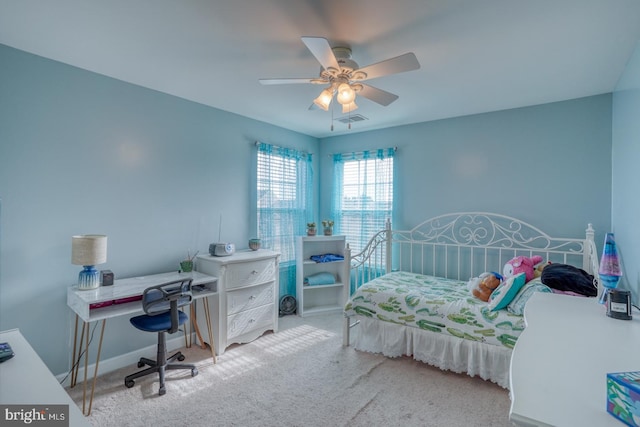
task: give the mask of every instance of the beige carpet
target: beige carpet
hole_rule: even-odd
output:
[[[140,379],[128,390],[123,383],[124,376],[139,369],[135,365],[98,377],[90,422],[95,426],[391,426],[510,426],[508,415],[510,402],[507,391],[492,383],[460,374],[445,372],[408,358],[391,359],[341,346],[342,315],[307,317],[287,316],[280,319],[280,331],[276,334],[267,334],[252,343],[232,346],[213,364],[210,352],[195,346],[184,351],[188,361],[198,364],[199,375],[192,378],[189,371],[170,371],[167,376],[167,395],[157,396],[158,382],[156,375]],[[69,390],[72,398],[81,405],[82,386]]]

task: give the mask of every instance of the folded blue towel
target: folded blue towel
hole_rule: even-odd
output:
[[[308,276],[308,277],[304,278],[304,283],[309,286],[335,284],[335,278],[333,274],[327,272],[323,272]]]
[[[345,259],[342,255],[334,254],[324,254],[322,255],[314,255],[310,256],[310,259],[318,263],[332,262],[337,261],[341,261]]]

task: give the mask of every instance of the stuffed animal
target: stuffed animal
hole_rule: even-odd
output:
[[[541,263],[536,266],[534,272],[534,278],[536,278],[541,277],[543,269],[547,266],[551,264],[550,260],[545,263]]]
[[[503,274],[505,278],[511,277],[523,272],[525,273],[525,278],[527,282],[534,278],[534,269],[536,265],[542,262],[543,258],[536,255],[532,257],[518,256],[512,259],[506,263],[503,269]]]
[[[490,295],[502,282],[502,277],[500,274],[493,272],[486,272],[477,277],[469,280],[468,285],[470,291],[473,296],[483,301],[488,302]]]

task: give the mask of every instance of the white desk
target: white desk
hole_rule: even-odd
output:
[[[141,296],[146,288],[176,280],[192,278],[192,291],[194,303],[201,298],[204,302],[203,309],[206,320],[211,346],[212,357],[215,364],[215,350],[213,343],[208,297],[217,295],[217,277],[195,272],[183,273],[173,272],[115,280],[112,286],[101,286],[93,290],[79,290],[77,285],[68,288],[67,297],[67,304],[76,314],[72,360],[71,387],[75,386],[77,382],[77,376],[81,358],[84,357],[83,404],[82,412],[90,415],[95,387],[106,320],[111,318],[142,313]],[[88,408],[86,411],[86,393],[89,352],[89,323],[102,320],[102,323]],[[200,342],[204,342],[200,336],[200,332],[194,319],[195,313],[192,305],[191,316],[191,323],[195,325]],[[83,322],[79,345],[78,342],[78,324],[80,318]],[[185,339],[192,334],[185,334]]]
[[[620,320],[607,317],[605,306],[598,303],[596,298],[585,298],[547,293],[535,293],[527,303],[525,310],[526,329],[518,339],[512,355],[510,372],[511,392],[511,403],[510,420],[519,426],[594,427],[619,427],[624,424],[606,412],[607,391],[606,373],[634,371],[640,370],[640,312],[633,310],[633,320]]]
[[[68,405],[69,427],[79,427],[90,426],[78,407],[23,336],[18,329],[0,332],[0,342],[8,342],[16,356],[0,364],[0,403],[8,405],[12,404],[27,405],[38,408],[44,405]],[[3,412],[0,416],[0,425],[5,416]],[[43,424],[34,420],[33,425]]]

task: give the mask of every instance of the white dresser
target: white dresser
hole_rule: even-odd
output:
[[[254,340],[269,330],[278,331],[278,300],[279,254],[269,250],[261,249],[257,251],[240,251],[230,256],[220,257],[205,255],[197,256],[196,269],[200,272],[218,277],[218,298],[209,298],[209,305],[214,333],[214,344],[217,355],[223,354],[226,348],[233,343],[246,343]],[[198,315],[197,319],[200,329],[206,326],[205,316]]]
[[[633,310],[633,320],[620,320],[607,317],[605,307],[597,302],[595,298],[586,298],[547,293],[535,293],[525,307],[526,328],[518,339],[512,355],[510,374],[511,405],[510,420],[518,426],[594,427],[623,426],[621,422],[606,412],[607,393],[606,373],[640,371],[640,312]]]

